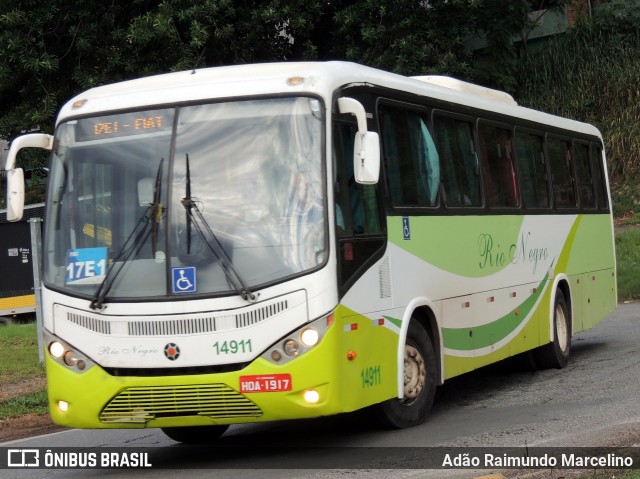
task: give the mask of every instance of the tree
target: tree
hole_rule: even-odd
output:
[[[471,58],[463,43],[471,32],[491,24],[491,18],[501,20],[498,32],[514,30],[512,25],[525,10],[522,6],[527,1],[463,0],[200,0],[132,0],[125,2],[94,0],[4,0],[0,5],[0,138],[10,140],[23,132],[36,130],[51,133],[59,107],[76,94],[94,86],[151,74],[209,66],[270,61],[345,59],[405,74],[439,73],[469,80],[472,76]],[[42,160],[28,160],[36,163],[23,165],[36,171]],[[514,2],[519,8],[506,8]]]
[[[474,11],[482,2],[475,0],[424,0],[420,1],[402,0],[360,0],[337,11],[335,17],[336,36],[335,45],[338,47],[335,52],[338,56],[403,74],[436,73],[454,75],[459,77],[468,78],[471,72],[469,62],[470,58],[464,47],[464,40],[473,28]]]
[[[521,54],[526,56],[528,49],[528,42],[529,36],[549,10],[561,8],[569,4],[572,0],[497,0],[484,2],[481,8],[476,9],[475,26],[477,34],[486,37],[487,47],[474,58],[474,80],[484,85],[513,93],[517,89],[518,81],[517,77]]]

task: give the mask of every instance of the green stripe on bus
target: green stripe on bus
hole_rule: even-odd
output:
[[[458,350],[464,350],[468,351],[487,347],[500,341],[506,337],[519,327],[522,322],[528,317],[541,294],[542,294],[544,286],[548,279],[548,273],[537,287],[535,292],[519,305],[507,314],[496,320],[490,323],[476,327],[458,328],[443,328],[442,331],[444,347],[449,349]]]

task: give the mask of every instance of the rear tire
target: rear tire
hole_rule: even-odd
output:
[[[393,398],[375,406],[376,414],[383,426],[396,429],[411,427],[423,423],[426,419],[433,403],[436,389],[436,370],[437,364],[432,343],[424,327],[417,320],[411,320],[407,333],[404,361],[404,399]]]
[[[163,433],[175,441],[188,444],[205,444],[217,441],[226,431],[229,427],[229,425],[215,425],[213,426],[195,426],[162,428]]]
[[[535,350],[535,357],[537,365],[541,368],[564,368],[568,363],[571,350],[571,313],[563,292],[558,288],[555,298],[553,323],[554,329],[554,338],[552,342]]]

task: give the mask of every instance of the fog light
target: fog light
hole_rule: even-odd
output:
[[[60,358],[64,356],[65,350],[64,346],[60,343],[56,341],[52,342],[49,346],[49,351],[52,356],[56,358]]]
[[[303,344],[309,347],[315,346],[318,342],[319,338],[319,333],[315,329],[309,328],[304,330],[301,334],[300,338]]]
[[[318,392],[314,390],[308,390],[304,392],[304,399],[307,403],[311,404],[315,404],[319,401],[320,397]]]
[[[298,342],[292,339],[288,339],[284,344],[284,348],[283,348],[286,354],[290,356],[295,356],[299,354],[299,347]]]
[[[57,402],[57,406],[61,413],[62,411],[63,413],[68,411],[69,405],[66,401],[62,401],[62,400]]]

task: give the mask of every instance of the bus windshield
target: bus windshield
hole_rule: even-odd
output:
[[[319,100],[307,97],[258,99],[119,113],[67,121],[57,127],[51,165],[45,240],[45,281],[49,286],[81,296],[115,299],[202,294],[215,295],[241,293],[240,289],[256,289],[320,267],[327,260],[326,192],[323,168],[323,109]]]

